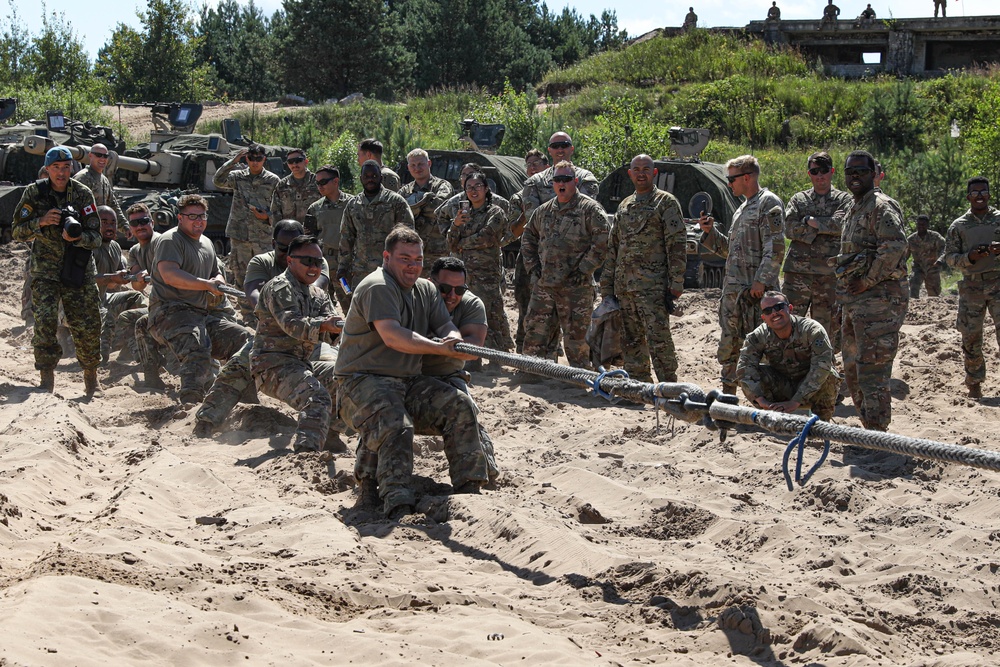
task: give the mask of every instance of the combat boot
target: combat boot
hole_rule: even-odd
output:
[[[99,381],[97,374],[97,369],[85,369],[84,374],[85,392],[88,397],[101,396],[103,393],[103,389]]]
[[[968,385],[968,397],[972,399],[981,399],[982,395],[981,384],[977,383]]]
[[[378,494],[376,480],[367,478],[359,481],[358,488],[359,496],[354,506],[355,508],[378,509],[381,504],[381,500]]]
[[[723,383],[723,393],[730,395],[736,395],[737,389],[736,385],[728,383]]]
[[[54,369],[40,369],[40,383],[39,387],[42,391],[52,393],[54,390]]]

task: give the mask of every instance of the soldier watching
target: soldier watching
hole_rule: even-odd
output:
[[[518,311],[518,318],[515,339],[515,348],[518,353],[522,352],[524,336],[524,319],[530,299],[531,290],[529,278],[524,268],[523,258],[520,252],[520,239],[527,221],[527,216],[524,210],[522,190],[510,197],[511,213],[507,216],[510,221],[510,236],[512,243],[504,250],[505,256],[510,249],[516,249],[512,287]],[[545,155],[537,149],[532,148],[525,155],[526,173],[527,179],[548,168],[548,161]]]
[[[833,0],[828,0],[828,5],[824,9],[822,17],[822,24],[826,25],[836,23],[840,14],[840,8],[833,4]]]
[[[550,319],[554,315],[562,329],[566,354],[571,367],[590,368],[589,347],[585,339],[594,303],[594,273],[603,264],[607,250],[608,228],[606,215],[598,203],[578,191],[576,169],[570,161],[560,161],[553,169],[552,180],[556,197],[542,204],[531,216],[522,236],[522,252],[526,270],[534,283],[525,323],[524,354],[540,356],[553,355]]]
[[[793,412],[801,407],[808,407],[825,422],[833,418],[840,380],[833,368],[834,352],[825,329],[815,320],[793,315],[794,307],[781,292],[768,291],[760,302],[763,324],[747,335],[739,357],[737,373],[743,392],[751,404],[764,409],[782,412]]]
[[[438,258],[449,254],[445,233],[439,226],[436,212],[437,208],[454,194],[454,189],[449,182],[432,174],[431,169],[432,163],[426,151],[416,147],[407,156],[407,168],[413,180],[399,188],[399,194],[407,200],[415,219],[415,229],[424,241],[425,267],[429,268]]]
[[[370,273],[381,266],[385,238],[394,227],[401,224],[413,229],[414,221],[412,213],[405,199],[397,193],[384,187],[382,183],[382,171],[376,162],[369,160],[362,165],[361,176],[363,192],[352,199],[347,205],[342,222],[337,275],[338,280],[343,279],[352,287]]]
[[[929,216],[922,214],[916,217],[916,232],[907,237],[908,255],[913,258],[912,271],[909,280],[910,298],[919,298],[921,283],[925,284],[928,296],[934,297],[941,295],[941,268],[944,262],[942,255],[945,249],[945,238],[935,231],[929,229]]]
[[[73,179],[88,187],[93,193],[97,206],[109,206],[115,213],[117,231],[127,238],[130,233],[125,218],[110,181],[105,172],[110,156],[108,147],[99,141],[92,146],[89,155],[89,164],[73,175]]]
[[[48,176],[27,186],[17,207],[12,224],[12,236],[15,241],[31,242],[32,307],[35,326],[32,342],[36,368],[40,373],[40,388],[48,393],[54,391],[54,370],[63,353],[57,337],[58,311],[62,304],[75,346],[78,360],[83,371],[86,395],[92,396],[101,390],[96,368],[100,365],[100,312],[95,263],[91,252],[101,244],[100,222],[93,194],[87,187],[71,179],[72,157],[68,148],[58,146],[47,150],[44,161]],[[63,216],[68,206],[76,209],[75,225]]]
[[[374,138],[368,138],[360,141],[357,152],[357,164],[362,167],[366,161],[373,161],[377,163],[382,173],[382,185],[393,192],[399,192],[401,185],[401,180],[394,170],[384,165],[382,161],[384,151],[383,144]]]
[[[291,173],[277,182],[272,195],[270,207],[271,225],[283,219],[294,219],[304,223],[309,206],[318,199],[320,195],[316,183],[316,175],[307,169],[308,159],[303,149],[294,149],[286,156],[286,163]],[[267,247],[260,248],[260,252],[266,252]]]
[[[341,225],[346,208],[352,196],[340,190],[340,170],[332,165],[324,165],[316,171],[316,183],[322,197],[312,203],[307,211],[305,222],[305,233],[317,236],[321,243],[327,263],[336,263],[339,258],[339,246]],[[335,297],[345,313],[349,305],[349,298],[338,281],[329,281],[330,297]]]
[[[844,170],[846,185],[854,200],[845,217],[839,261],[842,265],[838,282],[838,296],[843,306],[842,335],[842,353],[847,383],[864,429],[886,431],[891,421],[891,398],[889,382],[899,340],[898,332],[908,308],[908,291],[906,285],[906,238],[902,225],[902,217],[895,201],[875,189],[876,160],[866,151],[855,151],[848,156]]]
[[[549,167],[543,171],[530,177],[525,181],[522,196],[525,214],[528,216],[543,203],[555,197],[553,182],[555,167]],[[566,132],[556,132],[549,138],[548,151],[554,165],[562,161],[570,161],[575,150],[572,140]],[[582,194],[596,199],[600,185],[592,172],[574,165],[573,169],[578,185],[577,190]]]
[[[728,237],[719,232],[714,226],[714,218],[702,215],[699,224],[703,232],[701,242],[712,252],[726,258],[724,283],[719,310],[721,331],[717,358],[722,366],[722,381],[725,394],[734,394],[736,390],[736,367],[745,336],[755,327],[759,314],[759,301],[767,289],[775,289],[784,252],[783,221],[784,216],[782,202],[775,194],[759,185],[760,167],[756,157],[745,155],[728,161],[726,167],[729,186],[735,197],[744,196],[745,200],[735,213]]]
[[[620,203],[609,235],[607,254],[602,275],[601,294],[604,299],[615,298],[622,309],[624,367],[633,379],[652,382],[649,362],[651,357],[658,382],[676,382],[678,365],[669,325],[673,300],[681,296],[686,265],[686,229],[679,203],[673,195],[656,187],[655,180],[658,172],[650,155],[641,154],[632,159],[628,173],[636,191]]]
[[[962,271],[962,279],[959,283],[959,297],[957,327],[961,334],[966,383],[970,398],[977,399],[982,398],[981,383],[985,380],[986,371],[982,345],[985,316],[988,310],[995,325],[1000,319],[1000,211],[990,206],[990,183],[985,177],[974,177],[967,181],[967,198],[971,208],[952,223],[947,232],[944,258],[948,265]],[[1000,342],[1000,327],[997,327],[998,342]]]

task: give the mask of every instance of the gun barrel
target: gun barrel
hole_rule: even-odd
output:
[[[118,155],[112,151],[109,151],[113,159],[109,164],[109,168],[113,164],[115,168],[119,168],[153,176],[158,175],[161,169],[161,165],[155,161]],[[55,145],[51,138],[32,135],[24,138],[23,145],[26,152],[36,155],[43,155]],[[90,147],[81,145],[73,146],[63,145],[69,151],[74,160],[83,163],[89,163]]]

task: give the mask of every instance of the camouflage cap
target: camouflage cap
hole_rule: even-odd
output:
[[[47,151],[45,155],[44,164],[47,167],[56,162],[65,161],[72,161],[72,155],[69,149],[63,146],[55,146]]]

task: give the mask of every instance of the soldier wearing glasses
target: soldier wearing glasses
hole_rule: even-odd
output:
[[[215,173],[213,182],[217,188],[233,192],[232,206],[225,232],[230,240],[229,268],[233,275],[234,282],[239,288],[243,286],[247,265],[252,257],[267,250],[271,236],[271,224],[268,209],[274,190],[280,179],[277,175],[264,168],[265,156],[263,149],[258,145],[251,145],[222,165]],[[245,159],[247,168],[238,168]]]
[[[746,336],[737,365],[737,376],[744,394],[753,405],[778,412],[793,412],[801,407],[808,407],[825,422],[833,417],[840,380],[833,368],[834,352],[824,326],[812,319],[793,315],[794,307],[783,293],[769,290],[760,302],[762,324]]]
[[[813,188],[793,194],[785,210],[784,234],[790,241],[784,263],[784,280],[782,291],[795,309],[821,323],[834,343],[839,340],[839,311],[836,305],[836,276],[834,267],[829,266],[828,259],[838,254],[844,215],[851,201],[851,194],[832,187],[832,179],[835,172],[832,159],[826,151],[813,153],[807,160],[807,172]]]
[[[73,179],[86,186],[93,192],[95,200],[98,206],[108,206],[114,211],[116,219],[117,229],[121,234],[127,237],[129,233],[125,216],[115,195],[110,181],[104,173],[110,156],[108,147],[102,143],[96,143],[91,147],[89,165],[74,174]]]
[[[946,264],[962,271],[962,279],[959,283],[959,299],[957,327],[961,334],[965,373],[965,382],[969,389],[969,398],[981,398],[981,383],[985,380],[986,372],[982,344],[985,315],[988,310],[996,325],[1000,318],[1000,211],[990,206],[990,183],[982,176],[969,179],[967,183],[967,198],[971,208],[952,223],[947,232],[944,256]],[[1000,342],[1000,327],[996,332]]]
[[[425,243],[425,265],[429,268],[438,258],[449,254],[444,232],[440,229],[438,222],[437,209],[454,194],[454,189],[448,181],[433,175],[431,171],[432,163],[427,152],[420,148],[414,148],[407,156],[407,168],[413,180],[401,187],[398,191],[409,203],[415,219],[415,228]]]
[[[156,340],[168,346],[180,361],[179,372],[181,383],[179,398],[182,403],[200,403],[211,382],[211,359],[228,360],[244,345],[251,335],[250,331],[225,317],[219,306],[227,301],[218,287],[226,284],[220,270],[213,244],[203,234],[207,225],[209,203],[200,195],[184,195],[178,203],[178,225],[161,235],[153,242],[152,287],[149,309],[149,331]]]
[[[782,202],[775,194],[759,185],[760,166],[755,156],[745,155],[728,161],[726,167],[729,186],[734,195],[746,197],[734,215],[728,238],[714,227],[714,218],[704,215],[698,220],[703,233],[700,241],[712,252],[726,258],[725,277],[719,309],[721,332],[717,358],[722,366],[722,380],[725,393],[735,394],[737,381],[736,370],[740,351],[746,335],[755,328],[759,313],[759,302],[766,290],[776,288],[784,249],[783,222],[784,214]]]
[[[275,187],[272,195],[270,207],[270,216],[272,224],[284,219],[294,219],[304,223],[309,206],[318,199],[320,195],[316,183],[316,176],[307,169],[308,159],[303,149],[294,149],[286,156],[286,163],[291,173],[279,181]],[[267,251],[265,246],[256,254]]]
[[[901,214],[895,201],[875,189],[876,161],[870,153],[856,150],[847,157],[844,172],[846,185],[854,199],[846,214],[842,232],[838,274],[838,294],[843,310],[841,334],[845,374],[855,407],[865,429],[886,431],[891,421],[890,376],[899,341],[898,333],[906,314],[909,299],[906,264],[907,243]]]

